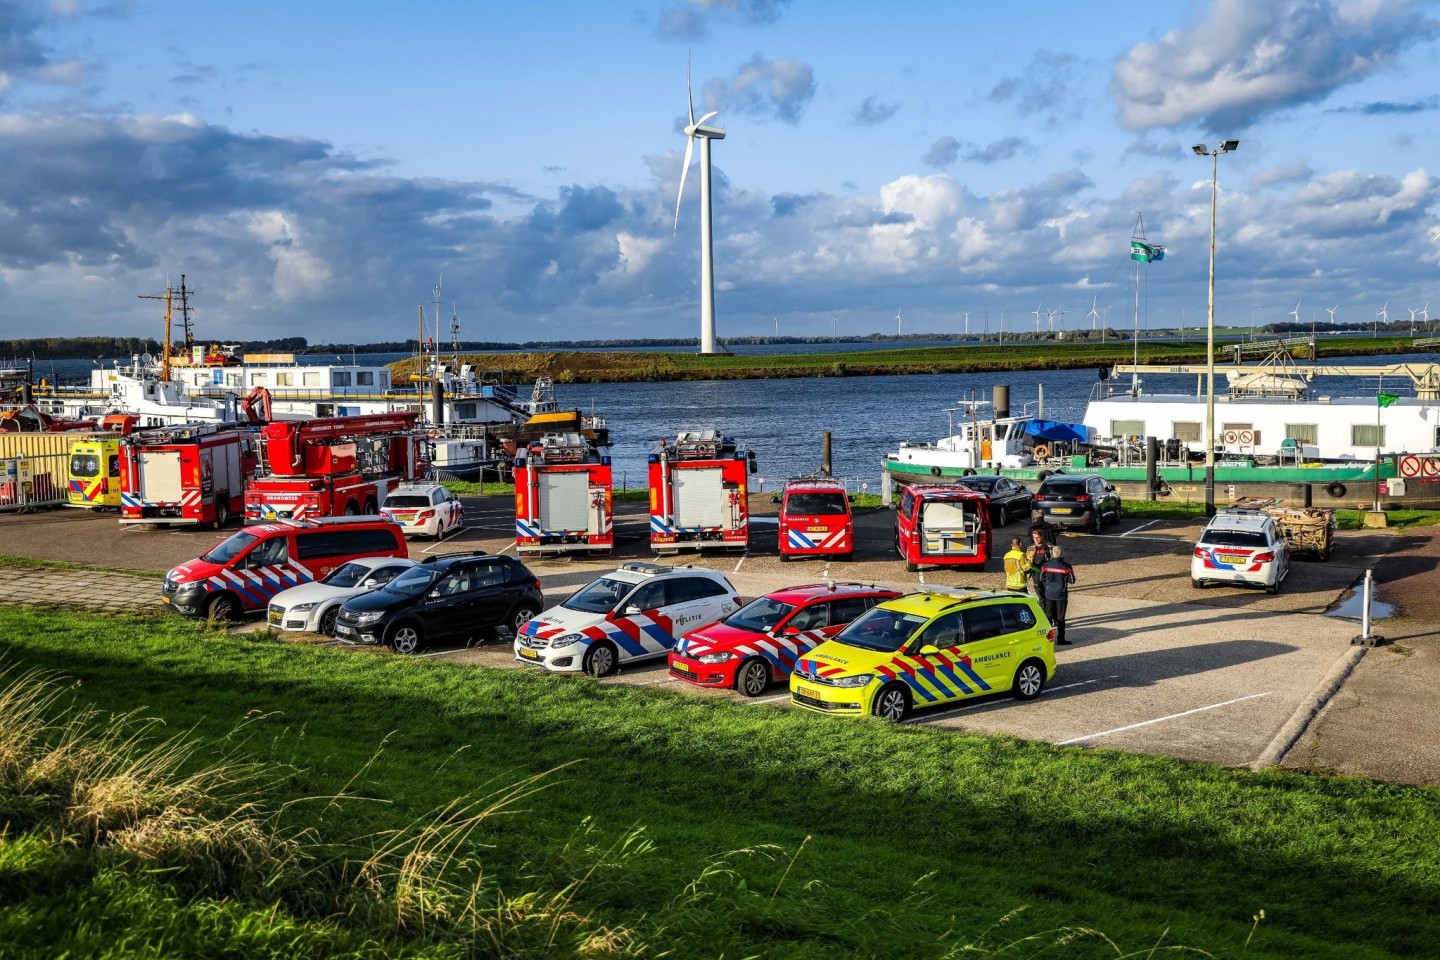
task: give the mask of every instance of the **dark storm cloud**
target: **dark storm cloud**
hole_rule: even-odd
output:
[[[883,123],[891,118],[899,111],[900,107],[899,103],[887,103],[880,101],[876,95],[869,95],[855,109],[852,115],[853,122],[861,126],[876,126]]]
[[[1158,40],[1139,43],[1113,65],[1111,91],[1126,127],[1139,130],[1200,122],[1210,132],[1237,133],[1267,114],[1326,98],[1336,90],[1391,68],[1402,51],[1437,36],[1437,22],[1411,0],[1380,0],[1343,4],[1327,0],[1291,0],[1261,4],[1250,0],[1213,0],[1206,20],[1169,32]]]

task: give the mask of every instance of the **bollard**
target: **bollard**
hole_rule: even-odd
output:
[[[831,432],[827,430],[822,432],[822,461],[820,471],[823,475],[829,477],[832,473],[832,439]]]
[[[1362,612],[1362,631],[1360,635],[1352,639],[1352,645],[1374,646],[1383,641],[1383,637],[1372,634],[1372,624],[1371,607],[1374,582],[1372,569],[1366,569],[1363,587]]]

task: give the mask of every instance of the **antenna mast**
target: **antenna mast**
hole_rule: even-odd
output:
[[[138,295],[142,299],[150,299],[163,300],[165,304],[165,316],[164,337],[162,347],[161,379],[166,381],[170,380],[170,371],[172,355],[171,336],[173,290],[168,284],[165,293],[158,295]],[[188,323],[187,325],[187,341],[188,339]],[[182,276],[182,291],[183,287],[183,274]]]
[[[194,340],[191,323],[191,310],[188,300],[188,296],[191,291],[187,288],[185,276],[182,273],[179,294],[181,317],[187,353],[193,353]]]

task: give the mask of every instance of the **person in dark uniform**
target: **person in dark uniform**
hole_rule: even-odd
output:
[[[1024,556],[1027,566],[1026,574],[1028,579],[1032,595],[1038,599],[1043,599],[1043,593],[1041,587],[1042,567],[1049,557],[1049,550],[1051,545],[1046,543],[1043,530],[1036,528],[1031,528],[1030,543],[1024,548]]]
[[[1058,540],[1058,535],[1056,527],[1048,523],[1044,510],[1037,509],[1032,512],[1032,521],[1030,527],[1032,534],[1037,530],[1041,531],[1047,548],[1055,546]]]
[[[1065,638],[1065,622],[1068,603],[1068,586],[1076,581],[1074,571],[1070,563],[1063,559],[1062,547],[1056,546],[1051,548],[1050,557],[1041,567],[1042,606],[1056,633],[1056,645],[1069,645],[1070,641]]]

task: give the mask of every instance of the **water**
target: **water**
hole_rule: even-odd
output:
[[[1011,413],[1037,415],[1040,384],[1044,385],[1044,417],[1055,420],[1080,421],[1097,380],[1095,369],[931,375],[603,384],[556,386],[561,404],[605,416],[611,428],[618,483],[643,487],[646,456],[661,437],[673,437],[680,431],[714,426],[754,451],[767,489],[790,477],[810,474],[821,465],[821,433],[831,431],[834,475],[868,483],[871,491],[878,490],[881,458],[904,440],[927,442],[953,432],[946,408],[964,407],[971,397],[989,402],[995,384],[1009,384]],[[1370,378],[1319,378],[1311,385],[1317,394],[1372,395],[1380,388],[1410,396],[1409,384],[1396,377],[1380,383]],[[37,361],[36,377],[87,378],[95,360]],[[1153,393],[1195,393],[1196,376],[1146,377],[1143,389]],[[355,354],[355,362],[375,365],[409,357],[402,353]],[[1398,357],[1329,358],[1325,363],[1383,364]],[[303,366],[335,362],[334,355],[297,357]],[[1440,362],[1440,354],[1405,356],[1406,362]],[[1224,378],[1217,378],[1217,390],[1224,390]]]

